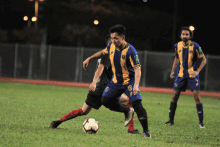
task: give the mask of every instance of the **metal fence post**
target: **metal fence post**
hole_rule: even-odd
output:
[[[143,74],[142,83],[143,83],[142,86],[145,87],[146,85],[146,81],[147,67],[147,52],[145,49],[144,54],[143,66],[141,66],[145,68],[143,70]]]
[[[31,79],[32,78],[32,74],[33,64],[33,46],[34,45],[30,44],[30,50],[29,48],[30,53],[29,58],[29,64],[28,73],[28,77],[26,78]]]
[[[206,62],[205,75],[205,81],[204,90],[207,91],[208,81],[208,65],[209,61],[208,63],[209,55],[207,54],[206,58],[207,64]]]
[[[18,51],[18,43],[16,43],[15,46],[15,52],[14,65],[14,73],[13,77],[16,78],[17,65]]]
[[[53,46],[49,45],[48,50],[48,54],[47,67],[47,75],[46,79],[49,80],[50,78],[50,71],[51,57],[52,47]]]
[[[79,71],[79,82],[83,82],[82,81],[83,77],[82,79],[83,74],[82,76],[83,64],[83,58],[84,48],[82,47],[80,47],[80,52],[81,50],[80,54],[80,58]]]
[[[79,78],[79,74],[80,62],[80,48],[77,48],[77,54],[76,63],[75,76],[75,80],[74,81],[78,82]]]

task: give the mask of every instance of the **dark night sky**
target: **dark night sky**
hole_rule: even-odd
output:
[[[217,46],[214,46],[215,42],[217,42],[217,37],[213,37],[218,35],[216,34],[218,30],[216,18],[218,18],[217,13],[215,13],[215,4],[211,4],[206,1],[188,0],[177,0],[177,16],[176,31],[176,35],[178,35],[181,26],[187,26],[192,25],[195,27],[194,36],[194,41],[200,44],[203,50],[206,54],[220,55],[218,51]],[[30,7],[28,0],[22,0],[18,2],[17,0],[11,0],[10,2],[6,0],[0,0],[5,5],[4,10],[3,20],[6,20],[6,18],[11,18],[6,22],[0,24],[1,28],[6,29],[9,27],[14,27],[15,25],[19,29],[23,27],[24,23],[22,19],[26,12],[30,12],[33,8]],[[152,10],[163,11],[173,15],[174,9],[174,0],[149,0],[145,3],[141,0],[121,0],[121,2],[134,6],[150,7]],[[117,2],[120,0],[111,0]],[[12,13],[9,9],[13,9]],[[3,10],[2,7],[1,5],[1,10]],[[19,11],[22,9],[23,11]]]

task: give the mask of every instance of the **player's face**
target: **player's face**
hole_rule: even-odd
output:
[[[183,30],[182,29],[181,38],[183,42],[187,42],[190,38],[190,32],[187,30]]]
[[[120,47],[122,44],[124,40],[124,36],[119,36],[118,33],[114,32],[116,33],[111,33],[111,41],[116,47]]]

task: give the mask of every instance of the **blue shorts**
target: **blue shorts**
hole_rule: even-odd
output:
[[[173,89],[176,91],[176,90],[185,91],[186,91],[187,85],[188,83],[189,85],[189,89],[190,87],[191,91],[196,90],[200,90],[200,80],[199,76],[194,77],[196,78],[191,78],[189,77],[185,78],[179,77],[177,76],[175,80],[174,87]]]
[[[125,85],[124,85],[121,83],[115,83],[112,81],[110,81],[106,87],[102,95],[102,96],[107,97],[116,98],[120,97],[124,92],[129,98],[131,103],[132,102],[133,102],[137,100],[142,100],[140,91],[138,94],[134,95],[133,92],[134,81],[130,81],[129,84]]]

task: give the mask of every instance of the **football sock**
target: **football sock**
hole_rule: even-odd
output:
[[[196,104],[197,111],[199,120],[199,123],[202,124],[203,122],[203,104],[202,103],[200,104]]]
[[[176,111],[177,106],[177,102],[172,102],[171,100],[169,111],[169,118],[170,122],[174,122],[175,111]]]
[[[145,109],[144,109],[142,105],[141,100],[137,100],[137,101],[132,102],[132,105],[138,117],[138,119],[142,126],[143,130],[143,132],[149,132],[148,127],[148,122],[147,113]]]
[[[78,109],[76,109],[65,115],[61,118],[58,120],[60,121],[64,122],[62,121],[67,121],[67,120],[75,118],[75,117],[83,115],[84,111],[83,113],[82,108]]]
[[[132,118],[129,124],[128,125],[128,130],[130,131],[134,131],[134,115],[133,113]]]

